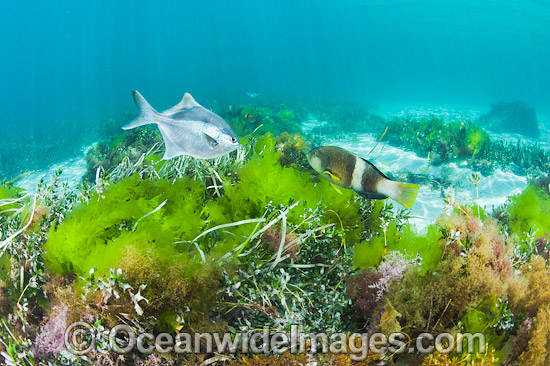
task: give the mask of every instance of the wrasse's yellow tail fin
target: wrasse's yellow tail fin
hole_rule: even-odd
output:
[[[419,186],[415,184],[411,184],[398,182],[395,182],[397,187],[395,191],[395,195],[390,197],[408,209],[411,208],[416,200],[419,190]]]

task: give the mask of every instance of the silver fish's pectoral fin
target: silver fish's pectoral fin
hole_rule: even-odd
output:
[[[212,149],[218,145],[219,144],[217,140],[205,133],[203,133],[210,148]]]
[[[201,107],[194,99],[189,93],[185,93],[184,96],[180,102],[171,108],[164,111],[162,112],[168,114],[172,114],[184,109],[196,107]]]
[[[387,199],[388,197],[387,195],[378,193],[373,193],[354,191],[357,193],[362,197],[366,199]]]

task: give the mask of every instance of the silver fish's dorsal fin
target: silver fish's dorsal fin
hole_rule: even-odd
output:
[[[177,112],[183,109],[191,108],[196,107],[200,107],[200,106],[189,93],[186,92],[180,102],[171,108],[167,110],[163,111],[163,113],[165,113],[169,114]]]

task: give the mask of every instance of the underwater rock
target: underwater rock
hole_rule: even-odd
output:
[[[539,137],[540,133],[536,114],[535,110],[519,100],[515,102],[500,102],[491,105],[491,110],[487,113],[483,115],[478,119],[477,123],[492,131],[499,132],[511,132],[520,134],[531,137]]]
[[[550,195],[550,175],[546,176],[542,176],[537,179],[534,181],[534,185],[538,188],[539,188],[545,191],[547,193],[546,194]]]

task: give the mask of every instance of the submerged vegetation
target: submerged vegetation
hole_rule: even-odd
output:
[[[304,120],[305,114],[296,106],[290,107],[283,104],[272,104],[270,105],[264,105],[260,106],[252,105],[230,106],[226,109],[219,111],[219,113],[232,127],[238,136],[244,136],[252,133],[259,128],[262,134],[268,131],[278,135],[285,132],[290,133],[298,133],[302,132],[300,122]]]
[[[419,156],[427,157],[430,163],[437,165],[451,161],[466,161],[474,169],[484,174],[490,174],[494,169],[509,170],[520,175],[527,175],[533,179],[550,170],[550,153],[544,149],[536,145],[508,143],[504,141],[491,139],[488,133],[482,128],[472,122],[446,122],[442,118],[432,117],[418,120],[411,118],[396,118],[390,121],[388,125],[387,139],[391,143],[416,152]]]
[[[547,150],[535,143],[523,142],[512,143],[490,136],[486,129],[486,125],[480,121],[493,115],[493,111],[476,121],[450,120],[435,116],[419,118],[413,116],[397,117],[387,119],[359,106],[348,106],[344,108],[320,106],[315,112],[318,120],[312,122],[312,133],[316,136],[340,136],[347,134],[352,136],[356,133],[373,133],[378,137],[383,134],[383,142],[414,152],[421,157],[426,158],[430,164],[439,165],[451,162],[466,163],[473,169],[485,175],[491,174],[496,168],[534,179],[550,171],[550,154]],[[506,121],[497,131],[502,132],[516,132],[516,128],[525,124],[527,129],[535,131],[528,136],[539,136],[538,123],[533,111],[522,103],[499,103],[493,106],[494,114]]]
[[[438,165],[452,161],[465,161],[473,169],[486,175],[492,173],[495,169],[508,170],[520,175],[526,175],[533,179],[550,170],[550,152],[535,144],[510,143],[505,141],[492,139],[488,133],[481,127],[471,122],[463,121],[449,122],[437,117],[423,118],[419,120],[409,117],[405,118],[394,118],[387,124],[388,130],[385,137],[389,143],[415,152],[422,157],[426,157],[431,164]]]
[[[389,142],[407,146],[416,152],[421,156],[428,156],[428,159],[434,164],[442,163],[446,161],[460,159],[470,161],[474,161],[488,149],[489,149],[490,137],[483,129],[470,122],[453,122],[447,123],[442,119],[433,117],[423,119],[419,121],[410,119],[404,120],[396,118],[390,121],[387,136]]]
[[[550,204],[547,181],[541,180],[528,186],[492,216],[477,206],[465,206],[449,201],[441,218],[419,233],[409,223],[409,211],[394,211],[391,202],[363,200],[350,190],[337,191],[309,167],[305,155],[312,140],[301,134],[296,121],[303,120],[306,114],[278,105],[274,107],[230,107],[223,115],[242,138],[242,148],[226,156],[206,161],[182,156],[163,162],[159,134],[153,129],[134,130],[96,145],[87,154],[88,172],[77,190],[69,190],[56,173],[51,184],[40,183],[36,194],[29,194],[8,183],[0,183],[0,354],[6,364],[22,365],[107,364],[177,365],[374,365],[378,364],[435,365],[547,365],[550,361],[548,338],[550,290],[549,240]],[[352,347],[341,350],[340,354],[273,352],[255,355],[240,350],[234,354],[214,353],[140,353],[115,354],[106,341],[80,357],[65,350],[64,330],[75,321],[85,321],[99,334],[122,322],[138,333],[225,333],[288,332],[298,324],[304,333],[341,333],[346,341],[352,333],[382,332],[387,335],[398,331],[406,335],[407,350],[421,333],[484,332],[487,349],[470,355],[437,350],[429,355],[388,350],[379,354],[369,353],[360,363],[351,362]],[[494,142],[480,126],[467,122],[446,123],[439,118],[386,120],[375,115],[347,111],[354,128],[366,128],[366,121],[388,128],[385,141],[412,149],[434,163],[462,159],[482,170],[498,167],[508,159],[527,159],[517,163],[517,169],[533,174],[527,163],[544,170],[549,158],[544,150],[534,163],[537,148]]]

